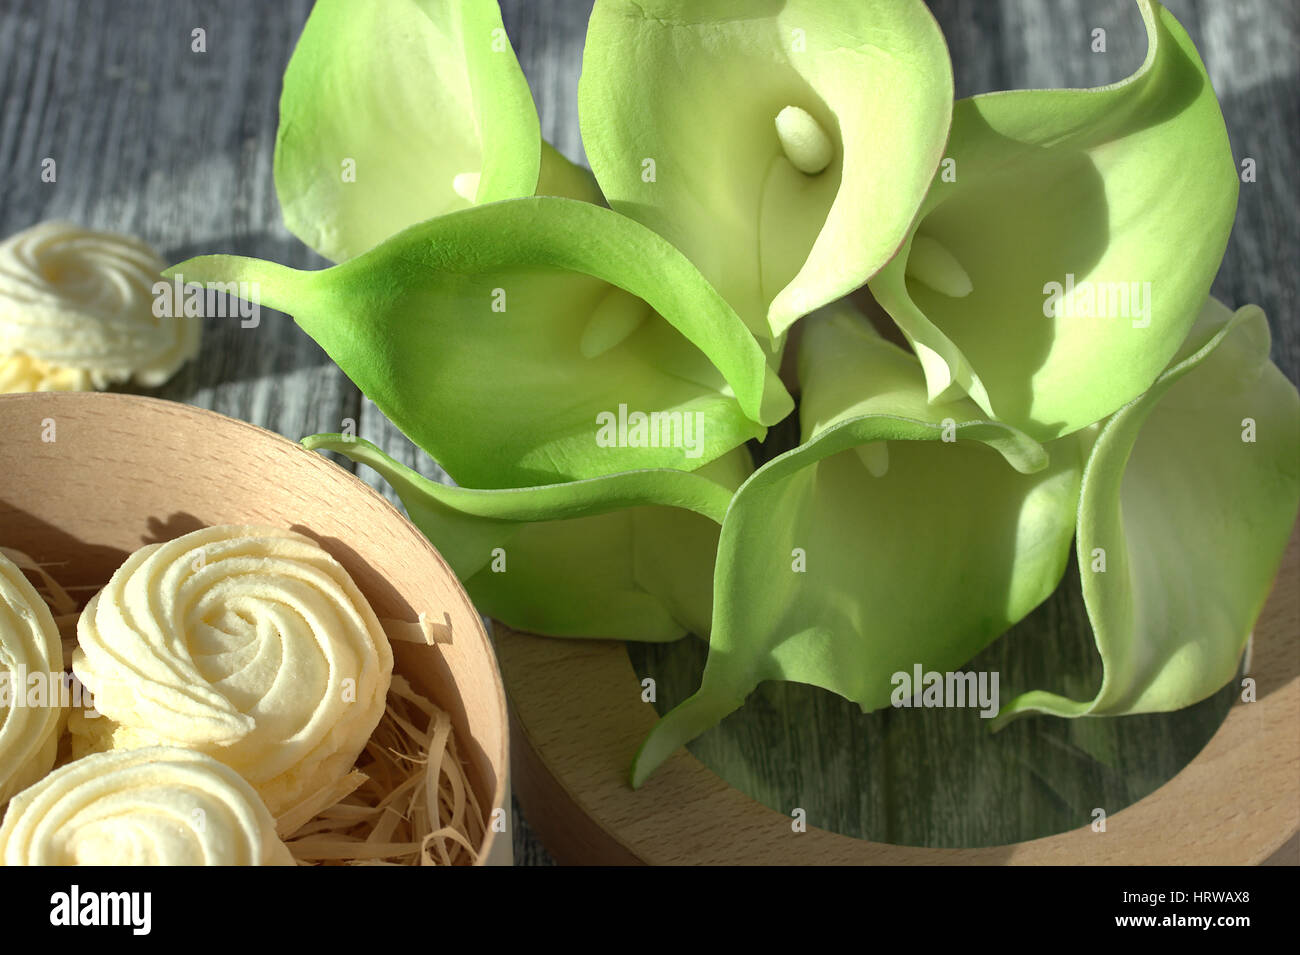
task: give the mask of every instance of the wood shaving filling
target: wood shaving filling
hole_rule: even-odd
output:
[[[25,572],[35,575],[39,580],[32,583],[49,606],[56,619],[71,614],[75,617],[77,606],[76,602],[69,594],[46,569],[46,565],[39,563],[24,552],[6,547],[0,547],[0,553]]]
[[[411,687],[404,677],[394,674],[385,713],[351,774],[337,784],[312,795],[279,818],[277,827],[299,864],[412,865],[469,865],[475,862],[485,834],[485,818],[459,755],[450,716]]]

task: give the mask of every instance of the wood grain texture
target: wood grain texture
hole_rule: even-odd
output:
[[[92,2],[0,0],[0,233],[7,234],[54,216],[142,236],[173,262],[203,252],[235,251],[301,267],[325,264],[283,229],[270,171],[281,74],[310,7],[309,0],[265,4],[248,0]],[[1259,303],[1270,316],[1276,362],[1293,381],[1300,380],[1296,211],[1300,188],[1292,172],[1300,146],[1300,106],[1293,92],[1300,77],[1300,16],[1292,0],[1169,0],[1201,50],[1223,107],[1235,154],[1258,161],[1259,181],[1242,186],[1236,228],[1214,289],[1229,304]],[[217,320],[206,326],[203,357],[154,394],[220,411],[295,438],[356,420],[360,434],[431,477],[442,474],[367,403],[317,346],[286,317],[267,311],[256,330]],[[1093,84],[1119,78],[1140,63],[1144,42],[1137,12],[1130,0],[931,0],[952,51],[958,96],[1002,88]],[[582,160],[575,92],[589,1],[502,0],[504,20],[537,101],[544,135],[569,157]],[[548,856],[517,814],[513,829],[519,862],[545,862]],[[58,183],[41,183],[38,164],[47,156],[58,160]],[[1090,32],[1097,25],[1108,30],[1107,54],[1089,52]],[[200,25],[208,32],[208,53],[191,53],[190,31]],[[795,782],[807,769],[770,767]],[[1080,609],[1067,601],[1053,612],[1065,619]]]

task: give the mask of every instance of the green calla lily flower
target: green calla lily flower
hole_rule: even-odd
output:
[[[1079,503],[1077,547],[1084,596],[1104,670],[1101,688],[1094,699],[1081,702],[1039,690],[1023,694],[1003,708],[998,723],[1032,711],[1068,717],[1169,711],[1188,706],[1214,693],[1233,678],[1249,633],[1267,598],[1300,504],[1300,395],[1269,359],[1269,329],[1263,313],[1253,305],[1233,312],[1211,298],[1181,355],[1149,391],[1119,411],[1103,427],[1088,460]]]
[[[402,0],[359,4],[342,0],[317,0],[285,72],[274,161],[275,184],[287,228],[308,245],[332,261],[344,261],[362,253],[412,224],[478,203],[542,193],[600,201],[591,174],[573,165],[541,139],[537,113],[526,81],[507,38],[496,0]]]
[[[1082,467],[1076,440],[1066,439],[1047,449],[1010,426],[987,420],[970,400],[931,404],[917,359],[879,337],[862,318],[839,306],[806,320],[800,356],[805,442],[758,469],[737,492],[723,522],[714,581],[715,603],[709,654],[699,691],[659,720],[637,754],[631,781],[637,787],[673,750],[718,723],[764,680],[786,680],[822,686],[870,710],[890,703],[894,673],[957,668],[1046,598],[1057,585],[1067,564]],[[858,453],[887,441],[888,455]]]
[[[289,312],[394,424],[437,460],[459,485],[484,488],[520,487],[646,468],[693,470],[756,436],[790,412],[793,403],[742,322],[685,257],[657,234],[605,208],[564,198],[536,197],[497,202],[437,217],[405,231],[355,260],[321,271],[302,271],[239,256],[204,256],[168,269],[193,284],[247,282],[265,304]]]
[[[870,282],[870,290],[909,338],[924,367],[930,395],[937,401],[965,392],[986,412],[1045,441],[1106,417],[1150,387],[1190,331],[1219,266],[1235,213],[1238,182],[1222,116],[1203,64],[1185,31],[1159,3],[1138,0],[1150,41],[1147,57],[1138,71],[1122,82],[1090,90],[1040,90],[986,94],[957,102],[948,149],[951,176],[938,175],[900,256]]]
[[[657,230],[685,252],[762,340],[778,340],[797,318],[856,289],[895,255],[906,234],[942,155],[952,108],[952,74],[946,44],[933,18],[921,0],[887,0],[866,4],[792,0],[754,3],[745,0],[597,0],[589,24],[579,88],[580,125],[590,164],[611,207]]]
[[[511,626],[549,635],[655,641],[675,640],[690,631],[707,635],[712,596],[710,587],[720,525],[732,493],[752,469],[747,449],[741,447],[695,472],[644,470],[532,488],[483,490],[445,486],[400,464],[365,440],[320,434],[302,440],[307,449],[339,452],[378,471],[396,491],[413,523],[438,547],[481,611]]]

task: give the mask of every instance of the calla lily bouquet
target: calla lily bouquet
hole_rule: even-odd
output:
[[[1091,700],[1030,691],[1002,705],[997,724],[1029,712],[1075,717],[1170,711],[1201,701],[1229,681],[1267,595],[1300,502],[1300,399],[1269,358],[1269,326],[1257,306],[1233,310],[1208,297],[1237,208],[1237,169],[1206,69],[1181,25],[1154,0],[1137,0],[1149,39],[1146,60],[1128,79],[1101,88],[999,92],[955,101],[945,38],[921,0],[743,2],[739,0],[597,0],[587,34],[579,92],[581,134],[594,176],[548,146],[494,0],[317,1],[285,74],[274,176],[287,227],[337,266],[313,272],[222,254],[175,266],[186,282],[251,282],[263,303],[290,313],[377,406],[460,485],[436,484],[349,435],[313,435],[304,444],[341,453],[382,473],[485,612],[516,628],[559,636],[670,642],[693,632],[710,641],[700,689],[660,720],[637,754],[631,780],[638,786],[671,753],[736,710],[762,681],[796,681],[826,688],[870,710],[890,705],[895,672],[955,670],[1038,605],[1061,583],[1073,544],[1105,678]],[[756,468],[749,445],[795,414],[798,438]]]

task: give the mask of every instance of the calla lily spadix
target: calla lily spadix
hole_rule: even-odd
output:
[[[985,411],[1043,441],[1080,429],[1113,412],[1149,388],[1186,337],[1209,291],[1233,222],[1237,196],[1236,169],[1218,104],[1203,64],[1181,25],[1157,3],[1138,0],[1148,34],[1149,53],[1138,71],[1119,83],[1090,90],[1033,90],[985,94],[957,102],[947,152],[954,178],[936,177],[901,255],[869,283],[871,291],[910,340],[925,370],[929,394],[938,401],[965,392]]]
[[[729,0],[596,0],[588,30],[579,89],[580,122],[585,150],[609,206],[665,235],[691,258],[758,336],[778,351],[780,338],[799,317],[856,289],[896,255],[943,154],[952,105],[952,70],[943,36],[922,0],[829,3],[803,0],[774,4]]]
[[[507,38],[496,0],[388,0],[382,3],[317,0],[285,72],[274,161],[276,189],[287,228],[315,250],[337,263],[360,254],[412,224],[472,205],[537,194],[601,200],[590,174],[569,162],[541,138],[537,113],[526,81]]]

